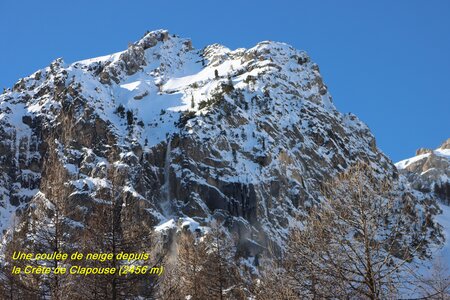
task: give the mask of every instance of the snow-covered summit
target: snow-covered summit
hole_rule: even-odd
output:
[[[408,178],[414,188],[424,192],[430,192],[436,194],[445,204],[450,204],[450,139],[447,139],[441,146],[434,150],[422,148],[417,150],[416,156],[401,161],[395,164],[398,170]]]
[[[20,91],[25,90],[32,98],[25,109],[29,111],[58,105],[50,97],[45,99],[35,97],[46,89],[62,83],[63,77],[66,82],[64,88],[79,86],[83,87],[81,95],[90,101],[104,120],[114,123],[118,130],[124,130],[114,112],[118,106],[123,106],[125,110],[130,110],[139,123],[144,124],[143,129],[135,133],[135,139],[142,141],[147,140],[150,147],[162,141],[166,135],[177,131],[175,124],[183,113],[204,114],[211,108],[211,95],[222,93],[223,87],[231,83],[234,88],[261,95],[270,93],[274,101],[305,100],[324,109],[334,110],[331,97],[321,79],[317,65],[311,62],[305,52],[296,50],[287,44],[274,42],[262,42],[250,49],[238,49],[233,51],[216,43],[201,50],[193,50],[191,41],[170,34],[165,30],[156,30],[148,33],[141,39],[124,51],[110,55],[76,62],[67,66],[59,59],[54,65],[19,81],[13,90],[18,92],[2,97],[20,97]],[[49,85],[41,86],[43,82],[55,81],[61,79]],[[48,113],[48,109],[43,109],[43,113]]]
[[[222,220],[230,230],[237,231],[243,244],[262,245],[270,238],[280,244],[289,227],[298,225],[296,219],[322,199],[320,186],[323,182],[357,162],[369,163],[381,178],[397,179],[397,171],[391,162],[378,148],[369,128],[354,115],[340,113],[335,107],[317,66],[306,53],[284,43],[264,41],[249,49],[240,48],[235,50],[216,44],[200,49],[193,48],[191,41],[171,34],[164,30],[150,32],[122,52],[68,64],[59,59],[46,68],[20,80],[13,88],[0,95],[0,197],[0,229],[9,228],[14,215],[25,220],[35,214],[41,215],[58,191],[65,191],[68,195],[65,203],[75,225],[83,226],[96,204],[111,200],[111,193],[119,193],[123,204],[121,215],[135,217],[144,227],[190,218],[201,226],[213,219]],[[421,202],[396,182],[397,193],[406,197],[403,204],[416,208],[414,218],[427,218],[433,215],[433,202]]]

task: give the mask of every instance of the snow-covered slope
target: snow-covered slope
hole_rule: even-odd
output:
[[[252,48],[231,50],[217,43],[196,51],[190,41],[160,30],[150,32],[123,52],[69,64],[58,59],[48,67],[20,80],[13,88],[0,95],[0,197],[0,229],[10,228],[15,215],[18,224],[43,212],[53,199],[65,192],[64,210],[69,212],[73,227],[83,227],[93,207],[100,201],[109,201],[112,192],[119,193],[123,202],[121,214],[145,226],[157,226],[158,231],[177,224],[200,228],[213,218],[223,221],[225,226],[238,233],[242,244],[256,251],[270,239],[281,244],[290,226],[296,226],[296,217],[305,213],[310,206],[322,199],[320,188],[322,182],[361,160],[372,166],[380,177],[392,179],[405,207],[414,208],[411,222],[431,218],[436,211],[435,203],[410,190],[398,176],[396,168],[376,146],[375,140],[368,127],[355,116],[338,112],[316,66],[306,53],[283,43],[265,41]]]
[[[430,192],[436,195],[443,203],[450,204],[450,139],[447,139],[440,147],[434,150],[422,148],[416,151],[416,156],[401,161],[395,164],[395,165],[400,172],[407,177],[413,188],[426,193]]]
[[[421,148],[416,151],[416,156],[397,162],[395,165],[399,171],[406,179],[411,187],[432,197],[434,197],[440,200],[440,207],[441,213],[436,216],[436,220],[442,227],[445,240],[444,244],[433,248],[432,254],[433,260],[424,262],[417,274],[421,280],[437,280],[440,278],[433,278],[436,266],[440,267],[444,273],[443,276],[448,276],[448,269],[450,266],[450,172],[450,139],[447,139],[441,146],[434,150]],[[416,289],[410,297],[416,297],[420,296],[420,289]]]

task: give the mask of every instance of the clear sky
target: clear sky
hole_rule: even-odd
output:
[[[251,47],[261,40],[274,40],[288,43],[299,49],[306,50],[319,67],[338,109],[343,112],[352,112],[368,124],[377,139],[378,146],[395,161],[412,156],[418,147],[436,147],[450,135],[450,1],[446,0],[366,0],[254,1],[212,1],[88,0],[65,1],[57,0],[0,0],[0,87],[11,87],[18,79],[46,66],[57,57],[62,57],[67,63],[124,50],[130,42],[137,40],[148,30],[164,28],[183,37],[191,37],[196,48],[217,42],[230,48]]]

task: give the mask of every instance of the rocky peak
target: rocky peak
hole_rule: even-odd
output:
[[[424,148],[418,148],[420,149],[416,150],[416,156],[419,155],[423,154],[432,153],[433,151],[432,149]]]
[[[439,148],[442,149],[450,149],[450,138],[446,140]]]
[[[416,153],[416,156],[396,163],[396,166],[399,171],[406,176],[412,187],[426,193],[431,193],[437,196],[443,203],[450,204],[450,139],[447,139],[440,147],[434,150],[424,148],[420,148]]]
[[[77,212],[73,218],[74,224],[84,224],[96,203],[110,200],[112,192],[119,193],[123,204],[120,213],[151,227],[188,218],[204,226],[213,218],[223,220],[227,228],[238,233],[243,244],[264,245],[269,238],[279,244],[286,236],[288,228],[296,225],[296,218],[307,212],[308,208],[323,200],[320,190],[322,182],[362,161],[372,166],[380,178],[393,178],[398,195],[407,195],[407,206],[416,207],[422,218],[431,217],[434,212],[433,201],[424,202],[415,197],[397,178],[397,171],[391,162],[376,146],[375,139],[366,125],[355,116],[340,113],[335,107],[317,66],[306,53],[283,43],[263,41],[252,48],[232,50],[217,44],[199,50],[193,49],[190,41],[161,30],[150,32],[122,52],[65,65],[61,60],[23,80],[16,89],[0,95],[0,163],[1,229],[8,229],[13,215],[25,219],[37,213],[52,199],[54,189],[64,190],[68,194],[65,204],[68,210]]]
[[[159,42],[164,42],[168,40],[169,38],[169,32],[166,30],[161,30],[163,29],[159,30],[148,32],[143,37],[135,44],[141,46],[145,49],[143,50],[153,47]]]

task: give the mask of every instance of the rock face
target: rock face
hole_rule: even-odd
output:
[[[432,193],[444,203],[450,206],[450,137],[441,146],[435,150],[421,148],[416,152],[416,156],[401,161],[395,164],[400,173],[404,174],[405,176],[411,184],[413,188],[426,193]]]
[[[429,218],[436,212],[433,200],[424,201],[418,193],[412,193],[398,178],[397,170],[391,162],[376,146],[375,140],[368,127],[355,116],[338,112],[316,66],[306,53],[283,43],[263,41],[250,49],[231,50],[216,43],[201,50],[193,49],[191,41],[159,30],[147,34],[125,51],[107,56],[66,64],[60,59],[19,82],[0,96],[0,227],[3,231],[48,207],[52,199],[64,192],[65,209],[75,227],[83,227],[97,202],[110,200],[112,188],[118,191],[123,202],[120,214],[129,215],[143,226],[154,226],[182,218],[203,224],[212,217],[222,220],[229,229],[237,232],[243,243],[264,244],[267,237],[279,243],[285,238],[288,228],[295,225],[294,217],[304,214],[316,202],[321,201],[320,187],[322,182],[361,160],[372,166],[381,178],[390,178],[396,182],[396,188],[419,213],[419,218]],[[434,153],[437,158],[429,164],[446,164],[448,173],[448,160],[440,162]]]

